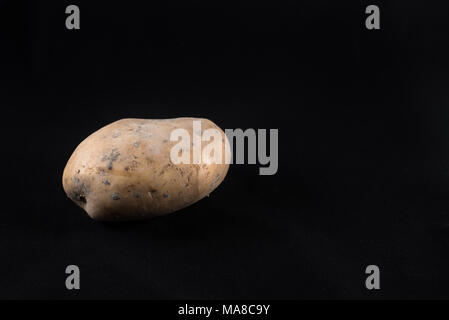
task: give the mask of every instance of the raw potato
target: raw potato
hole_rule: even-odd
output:
[[[224,163],[225,147],[229,142],[221,129],[209,120],[194,118],[178,118],[162,120],[136,119],[123,119],[107,125],[86,138],[76,149],[68,161],[63,174],[63,186],[67,196],[85,210],[92,219],[104,221],[140,220],[173,212],[196,202],[211,193],[225,178],[230,165]],[[210,128],[218,129],[222,137],[221,141],[202,142],[203,148],[210,143],[218,143],[222,148],[223,164],[173,164],[170,159],[170,148],[179,142],[170,142],[170,134],[174,129],[183,128],[189,132],[191,147],[193,142],[192,125],[194,120],[201,121],[202,132]]]

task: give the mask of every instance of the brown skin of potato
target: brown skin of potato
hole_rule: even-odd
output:
[[[68,197],[85,210],[92,219],[102,221],[118,221],[141,220],[170,213],[191,205],[211,193],[224,180],[230,164],[224,164],[225,144],[229,143],[223,131],[210,120],[195,118],[177,118],[161,120],[139,119],[123,119],[107,125],[86,138],[76,149],[70,158],[63,172],[63,187]],[[170,142],[170,134],[176,127],[188,130],[193,143],[192,124],[194,120],[201,121],[202,131],[212,128],[218,129],[222,135],[222,146],[223,164],[173,164],[170,159],[170,151],[172,146],[179,142]],[[202,142],[202,148],[211,142]]]

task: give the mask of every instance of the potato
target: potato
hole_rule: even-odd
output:
[[[123,119],[112,123],[95,132],[84,140],[72,154],[63,172],[63,187],[68,197],[86,211],[93,220],[108,221],[139,220],[170,213],[191,205],[209,194],[224,180],[230,164],[225,164],[225,156],[229,156],[229,142],[221,129],[209,120],[196,118],[177,118],[160,120],[142,119]],[[213,143],[222,153],[223,162],[213,163],[207,162],[204,156],[198,164],[193,163],[194,138],[193,133],[200,137],[206,129],[217,129],[220,134],[220,139],[213,138],[208,141],[200,141],[201,148]],[[191,137],[189,147],[184,151],[189,153],[190,164],[174,164],[171,160],[171,149],[181,140],[171,141],[171,133],[178,128],[186,130]],[[193,132],[193,120],[201,124],[202,132]]]

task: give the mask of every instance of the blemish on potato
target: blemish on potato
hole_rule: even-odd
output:
[[[103,155],[103,158],[100,160],[103,161],[103,162],[109,160],[109,162],[108,166],[107,166],[109,170],[112,170],[113,166],[113,162],[117,160],[120,155],[120,152],[115,148],[113,149],[112,149],[111,153],[108,157],[108,155]]]
[[[112,200],[120,200],[120,197],[118,193],[113,193],[112,196]]]

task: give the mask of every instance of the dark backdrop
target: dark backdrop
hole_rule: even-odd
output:
[[[0,102],[2,118],[2,208],[0,212],[0,298],[356,298],[449,298],[449,210],[447,198],[449,191],[449,37],[447,1],[251,1],[8,1],[0,1]],[[259,176],[257,165],[232,166],[224,183],[209,197],[175,214],[140,223],[107,224],[95,222],[65,196],[61,181],[63,167],[77,144],[92,132],[121,117],[168,118],[183,116],[207,117],[223,128],[279,128],[279,172],[273,176]],[[65,6],[76,3],[81,9],[81,31],[70,31],[65,28]],[[369,292],[365,287],[365,267],[374,263],[381,269],[381,290]],[[65,290],[65,266],[75,264],[81,268],[81,291]],[[365,28],[365,7],[375,3],[381,8],[381,30],[369,31]]]

